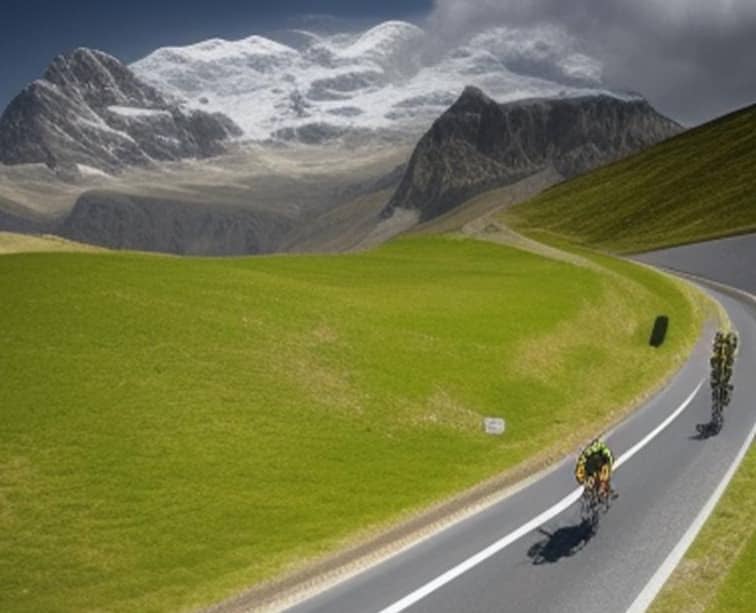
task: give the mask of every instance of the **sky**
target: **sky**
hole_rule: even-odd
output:
[[[556,25],[577,41],[581,50],[602,62],[605,82],[611,86],[640,92],[660,111],[687,125],[694,125],[744,106],[756,103],[756,0],[436,0],[429,21],[437,39],[450,41],[494,23],[523,27],[545,24]]]
[[[366,27],[388,19],[407,19],[427,28],[440,45],[451,44],[486,26],[505,25],[525,28],[545,24],[561,28],[587,54],[601,62],[607,85],[644,94],[661,112],[691,126],[756,101],[756,0],[373,0],[130,0],[114,3],[97,0],[0,0],[0,109],[30,81],[40,76],[56,54],[81,46],[102,49],[129,63],[161,46],[187,44],[212,37],[235,39],[301,24],[307,15],[331,16],[346,28]]]

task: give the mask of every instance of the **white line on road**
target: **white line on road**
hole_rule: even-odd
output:
[[[582,488],[577,488],[556,504],[506,536],[474,555],[395,603],[384,609],[379,613],[399,613],[428,595],[498,552],[568,508],[578,500],[582,493]]]
[[[661,565],[648,583],[628,609],[626,613],[641,613],[645,612],[697,536],[706,521],[713,511],[746,454],[756,435],[756,424],[755,424],[731,466],[713,493],[683,536]]]
[[[386,608],[382,609],[379,613],[400,613],[443,586],[502,550],[519,539],[561,513],[579,500],[582,493],[582,488],[577,488],[568,495],[551,507],[510,533],[490,545]],[[703,384],[703,379],[694,390],[678,408],[657,427],[617,459],[615,464],[617,468],[637,453],[652,440],[665,428],[691,403]]]
[[[660,424],[652,431],[627,451],[619,456],[615,463],[615,468],[618,468],[630,459],[644,447],[673,421],[690,403],[699,391],[705,381],[701,380],[698,385],[694,390],[682,404]]]

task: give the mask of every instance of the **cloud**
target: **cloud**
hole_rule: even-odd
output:
[[[558,29],[572,39],[575,53],[598,59],[603,68],[603,79],[609,86],[641,92],[662,111],[686,123],[698,123],[732,109],[756,102],[756,72],[753,68],[753,60],[756,56],[756,0],[569,0],[436,0],[427,25],[434,35],[434,40],[442,40],[452,44],[494,25],[527,29],[547,26]]]

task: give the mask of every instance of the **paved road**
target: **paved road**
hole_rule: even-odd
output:
[[[736,389],[733,404],[729,407],[724,430],[715,438],[704,441],[695,438],[695,424],[709,420],[709,393],[705,383],[693,397],[694,390],[706,378],[710,337],[701,340],[688,364],[671,380],[670,385],[607,437],[618,457],[626,453],[685,405],[684,409],[646,445],[619,467],[614,480],[620,496],[594,533],[582,523],[576,503],[450,581],[439,585],[406,607],[397,603],[509,534],[575,491],[572,473],[575,458],[569,458],[548,475],[509,498],[365,572],[293,608],[292,612],[365,613],[385,610],[441,613],[478,612],[599,612],[627,610],[696,517],[729,468],[756,422],[752,401],[756,394],[756,378],[737,375],[756,371],[756,306],[729,295],[710,290],[723,303],[742,338],[735,377]]]
[[[756,294],[756,272],[753,267],[756,262],[756,233],[740,236],[640,254],[635,259],[651,264],[692,273],[724,283]]]

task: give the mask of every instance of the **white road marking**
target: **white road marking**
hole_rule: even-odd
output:
[[[622,454],[617,459],[614,466],[618,468],[630,459],[644,447],[673,421],[690,403],[697,394],[705,381],[703,379],[683,403],[659,425],[652,431],[632,447]]]
[[[391,605],[383,609],[378,613],[400,613],[438,589],[499,552],[519,539],[561,513],[580,499],[583,489],[578,487],[554,505],[516,529],[479,552],[475,554]],[[616,460],[614,467],[618,468],[636,454],[672,422],[692,401],[703,385],[703,379],[680,406],[658,426]]]
[[[399,613],[449,582],[495,554],[568,508],[578,500],[582,494],[582,488],[577,488],[556,504],[506,536],[459,564],[387,608],[383,609],[380,613]]]
[[[646,611],[684,555],[713,511],[746,454],[756,435],[756,424],[755,424],[731,466],[713,493],[683,536],[661,565],[648,583],[628,609],[626,613],[642,613]]]

